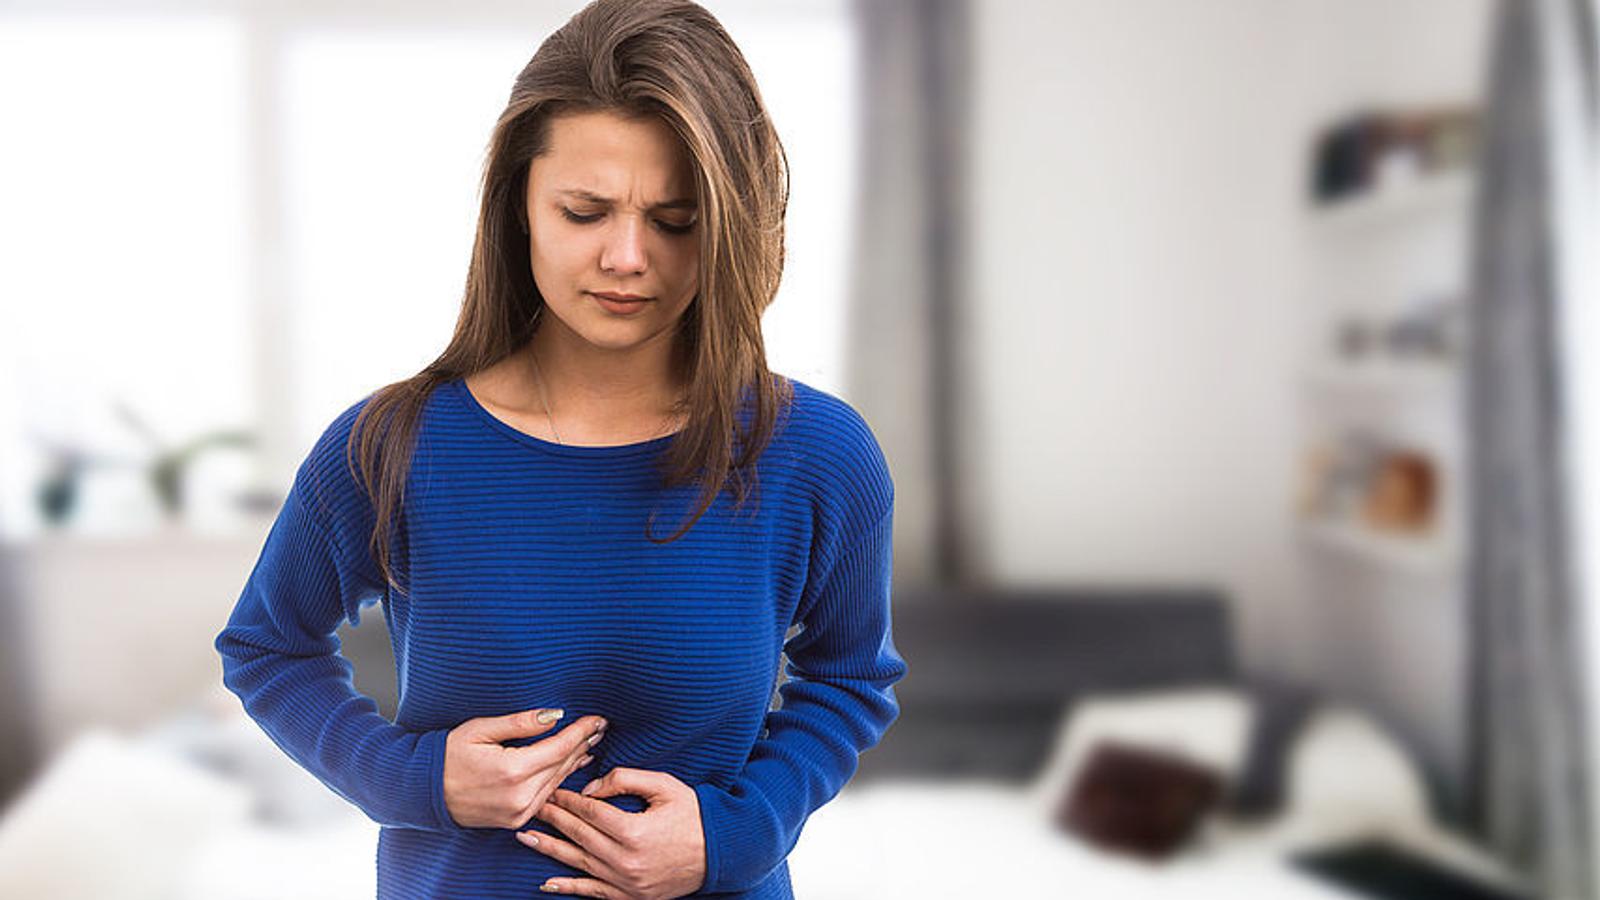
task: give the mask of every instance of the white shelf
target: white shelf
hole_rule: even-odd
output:
[[[1463,219],[1474,192],[1475,181],[1474,172],[1469,169],[1456,169],[1445,172],[1421,176],[1412,180],[1373,189],[1364,193],[1345,197],[1324,205],[1311,206],[1310,221],[1315,232],[1328,235],[1358,235],[1425,220],[1440,213],[1450,213]]]
[[[1373,566],[1422,574],[1448,575],[1456,571],[1464,557],[1458,544],[1439,535],[1413,536],[1385,533],[1353,523],[1306,521],[1298,525],[1298,533],[1304,545],[1319,551],[1330,551]]]
[[[1457,364],[1446,362],[1363,362],[1351,364],[1325,363],[1310,365],[1302,371],[1301,379],[1304,387],[1321,392],[1393,396],[1412,396],[1439,401],[1447,392],[1461,387],[1463,371]]]

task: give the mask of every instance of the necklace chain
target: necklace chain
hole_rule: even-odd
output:
[[[554,423],[547,397],[545,382],[537,362],[536,355],[530,352],[530,358],[538,384],[541,401],[548,422],[557,444],[564,444]],[[667,423],[667,428],[671,429],[671,415],[662,420]],[[656,436],[659,437],[662,432],[658,431]]]
[[[563,444],[550,412],[545,385],[545,381],[538,367],[536,357],[530,352],[530,358],[532,362],[537,380],[542,403],[548,422],[558,444]]]

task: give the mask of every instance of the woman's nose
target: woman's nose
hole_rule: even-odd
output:
[[[608,235],[601,261],[602,268],[607,271],[621,273],[642,272],[646,265],[645,250],[643,244],[645,223],[637,217],[622,216],[617,219],[617,223]]]

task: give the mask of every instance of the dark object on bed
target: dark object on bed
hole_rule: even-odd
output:
[[[1383,841],[1364,841],[1330,849],[1292,856],[1293,866],[1364,896],[1394,900],[1533,900],[1526,894],[1514,893],[1468,878]]]
[[[1219,805],[1225,782],[1219,771],[1174,754],[1137,745],[1103,740],[1092,747],[1080,773],[1062,800],[1054,818],[1057,826],[1104,850],[1134,855],[1149,860],[1163,860],[1184,847],[1204,816]]]
[[[1016,782],[1031,781],[1044,761],[1062,715],[1070,701],[1083,694],[1230,683],[1237,678],[1227,603],[1219,592],[1203,589],[996,588],[988,590],[900,590],[894,598],[893,627],[895,645],[907,662],[908,672],[895,688],[901,714],[879,745],[863,753],[853,785],[882,778],[980,778]]]

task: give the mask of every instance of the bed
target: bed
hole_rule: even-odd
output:
[[[1282,847],[1256,833],[1227,836],[1214,830],[1183,855],[1158,865],[1096,849],[1054,825],[1051,814],[1093,739],[1122,715],[1120,734],[1131,735],[1127,709],[1143,705],[1145,727],[1210,730],[1223,755],[1235,757],[1243,750],[1245,698],[1235,687],[1240,681],[1225,598],[1210,590],[1020,589],[978,591],[938,590],[896,601],[895,644],[908,662],[908,676],[896,687],[902,713],[883,743],[864,754],[856,778],[838,798],[814,813],[789,861],[797,896],[819,900],[889,897],[1272,897],[1287,900],[1350,896],[1298,873],[1285,864]]]
[[[1448,839],[1428,821],[1426,794],[1404,754],[1353,710],[1328,710],[1314,726],[1297,763],[1298,792],[1286,814],[1245,827],[1212,820],[1177,857],[1155,864],[1093,848],[1054,824],[1053,813],[1094,741],[1109,735],[1171,745],[1220,768],[1237,767],[1246,747],[1253,706],[1233,656],[1226,601],[1211,591],[1018,590],[976,592],[934,591],[896,595],[895,642],[910,668],[897,690],[902,715],[883,742],[863,755],[857,776],[840,795],[813,815],[788,860],[797,895],[808,900],[977,896],[1042,897],[1334,898],[1351,896],[1288,865],[1288,853],[1376,832],[1449,850]],[[49,765],[0,824],[0,896],[235,899],[372,897],[377,827],[281,754],[218,684],[180,713],[139,735],[86,731]],[[380,616],[343,635],[344,652],[356,662],[358,686],[392,711],[392,670]]]

